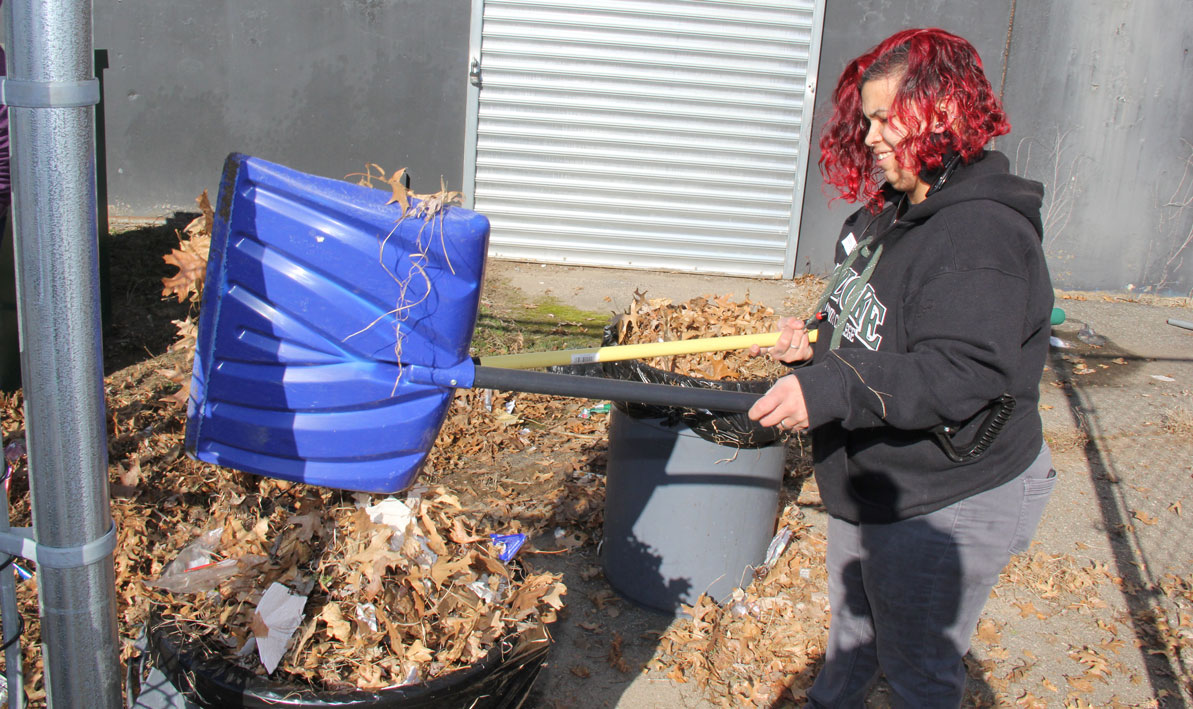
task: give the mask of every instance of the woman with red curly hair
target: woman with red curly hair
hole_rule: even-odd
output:
[[[812,707],[861,707],[870,684],[883,673],[902,707],[958,707],[965,688],[964,657],[986,598],[1012,554],[1027,548],[1056,480],[1038,412],[1038,389],[1048,347],[1053,294],[1041,244],[1042,185],[1010,174],[1008,158],[987,148],[990,140],[1009,131],[1009,124],[971,43],[937,28],[898,32],[847,65],[833,94],[833,112],[820,141],[822,175],[841,197],[862,207],[847,218],[837,243],[836,267],[812,321],[820,330],[813,352],[802,320],[785,319],[779,342],[768,354],[799,368],[777,381],[749,413],[763,424],[810,430],[818,491],[830,516],[827,560],[832,618],[823,666],[807,696]]]

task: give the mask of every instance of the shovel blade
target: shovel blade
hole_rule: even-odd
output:
[[[233,153],[225,164],[213,228],[188,409],[186,447],[194,458],[244,471],[314,485],[379,493],[398,492],[413,483],[445,417],[455,388],[410,375],[410,371],[470,371],[469,348],[476,320],[489,233],[487,218],[454,206],[429,219],[410,213],[403,219],[389,192],[305,174],[255,158]]]

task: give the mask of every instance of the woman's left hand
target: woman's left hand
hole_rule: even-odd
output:
[[[808,336],[804,321],[796,317],[779,319],[779,336],[775,345],[765,352],[776,361],[791,364],[812,359],[813,351]],[[757,356],[764,353],[758,345],[752,345],[750,349],[750,356]]]
[[[749,418],[764,426],[777,426],[789,430],[803,430],[809,427],[808,415],[801,386],[798,379],[792,374],[781,378],[752,406],[748,413]]]

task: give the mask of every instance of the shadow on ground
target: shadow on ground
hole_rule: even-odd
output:
[[[1182,662],[1180,653],[1164,653],[1166,624],[1159,583],[1165,570],[1160,564],[1149,565],[1144,545],[1136,533],[1136,523],[1125,496],[1126,479],[1137,478],[1119,462],[1112,448],[1116,435],[1105,415],[1091,399],[1095,389],[1114,385],[1131,369],[1130,365],[1157,359],[1139,357],[1108,342],[1102,347],[1075,356],[1060,349],[1051,349],[1049,364],[1057,383],[1062,389],[1072,423],[1084,436],[1082,454],[1088,464],[1103,529],[1112,553],[1115,571],[1122,580],[1120,587],[1129,623],[1145,668],[1152,695],[1161,707],[1187,707],[1178,678],[1189,677],[1190,669]],[[1082,376],[1086,360],[1118,362],[1122,368],[1108,369],[1110,376]]]
[[[161,225],[141,226],[122,231],[115,231],[107,237],[106,252],[109,265],[107,282],[103,284],[110,302],[110,313],[103,330],[104,376],[163,354],[177,338],[177,331],[171,321],[185,319],[192,310],[192,305],[162,298],[162,279],[175,275],[177,269],[164,262],[163,258],[179,245],[178,233],[197,215],[179,212]]]

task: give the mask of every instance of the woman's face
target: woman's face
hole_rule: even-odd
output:
[[[891,114],[890,109],[896,95],[901,78],[901,73],[870,80],[861,85],[861,100],[863,113],[869,122],[869,129],[864,140],[865,144],[873,153],[878,167],[883,170],[887,182],[896,189],[906,193],[912,203],[919,203],[926,195],[929,186],[921,180],[915,167],[900,164],[895,153],[895,147],[904,139],[906,132],[899,120]]]

